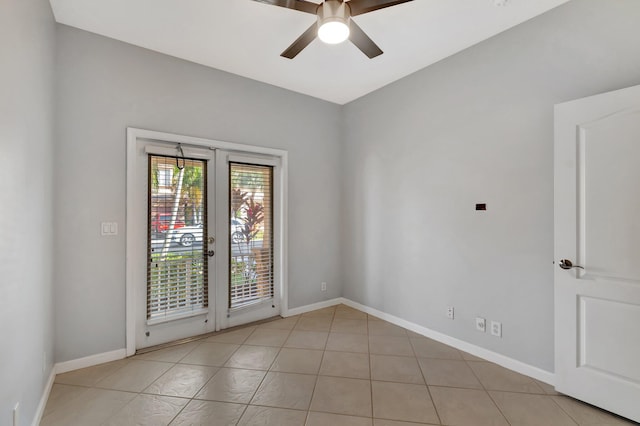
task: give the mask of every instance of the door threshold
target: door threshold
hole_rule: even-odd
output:
[[[244,324],[232,327],[222,330],[214,332],[211,332],[199,335],[181,339],[145,348],[137,349],[134,355],[139,355],[188,343],[227,333],[251,326],[259,325],[284,318],[279,315],[273,317]]]

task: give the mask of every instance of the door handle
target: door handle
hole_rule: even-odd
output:
[[[561,259],[559,263],[559,267],[565,270],[568,270],[574,268],[584,269],[584,267],[577,265],[573,265],[573,264],[570,260],[566,259]]]

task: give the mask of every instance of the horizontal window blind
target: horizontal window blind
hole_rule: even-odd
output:
[[[208,307],[208,259],[203,250],[203,243],[207,234],[207,165],[206,161],[149,155],[148,225],[147,312],[147,319],[152,320],[183,314]]]
[[[230,182],[230,256],[229,309],[235,309],[273,298],[274,292],[274,277],[273,268],[274,262],[273,239],[273,166],[267,166],[231,162],[229,166]]]

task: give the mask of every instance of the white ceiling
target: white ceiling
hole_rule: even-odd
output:
[[[339,104],[344,104],[438,61],[568,1],[564,0],[509,0],[505,6],[495,6],[502,0],[417,0],[356,17],[354,21],[380,46],[385,54],[370,60],[349,42],[331,46],[315,40],[292,61],[278,56],[315,21],[314,15],[246,0],[50,0],[57,21],[61,23],[177,57]]]

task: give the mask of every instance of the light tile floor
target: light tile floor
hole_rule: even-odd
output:
[[[341,305],[220,334],[201,340],[57,376],[41,424],[45,426],[56,425],[215,425],[334,426],[499,425],[621,425],[633,423],[556,393],[550,386],[419,335],[346,306]]]

